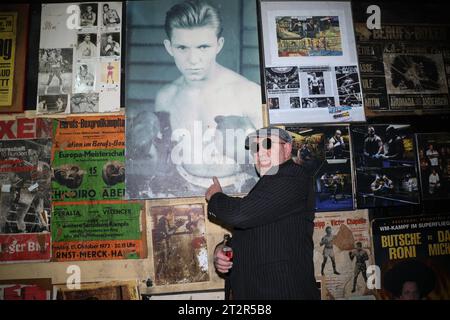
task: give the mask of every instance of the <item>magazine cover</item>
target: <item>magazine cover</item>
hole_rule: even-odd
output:
[[[261,16],[265,65],[265,85],[270,124],[307,123],[323,123],[365,121],[363,102],[352,20],[350,2],[338,2],[334,3],[317,1],[313,2],[303,1],[292,2],[274,1],[261,1]]]
[[[42,4],[38,79],[37,114],[94,113],[120,111],[120,81],[122,13],[122,2],[93,2],[91,3],[60,3]]]
[[[416,134],[418,152],[417,152],[420,171],[422,198],[425,200],[442,199],[446,199],[450,198],[450,133],[446,132],[441,133],[426,133]]]
[[[0,120],[0,249],[0,262],[17,262],[50,260],[50,251],[51,193],[51,171],[50,162],[52,142],[51,137],[51,121],[47,119],[19,118],[15,120]]]
[[[293,138],[293,146],[292,155],[297,163],[310,167],[314,172],[314,176],[316,199],[316,211],[325,211],[350,210],[354,208],[352,159],[350,149],[350,138],[348,126],[295,127],[286,126],[285,128]]]
[[[356,186],[357,208],[363,208],[408,205],[419,203],[419,189],[417,163],[414,144],[414,136],[409,125],[384,124],[386,125],[351,126],[351,134],[353,146],[353,152],[356,170]]]
[[[377,291],[377,298],[382,299],[417,300],[448,300],[450,296],[450,260],[449,253],[450,233],[449,229],[450,223],[450,215],[446,214],[429,214],[418,216],[391,218],[382,218],[373,220],[372,224],[373,240],[375,255],[375,262],[381,271],[381,289]]]
[[[335,212],[325,212],[317,213],[314,223],[314,232],[313,236],[314,246],[314,261],[316,278],[322,282],[322,299],[326,300],[349,299],[368,299],[372,297],[374,293],[367,288],[367,267],[373,263],[373,253],[372,244],[370,236],[370,227],[368,214],[368,210],[359,210],[355,211]]]
[[[127,99],[126,192],[129,199],[173,198],[203,196],[214,176],[218,177],[225,192],[229,194],[242,194],[248,192],[257,181],[257,175],[244,147],[245,138],[247,134],[262,126],[262,111],[259,66],[258,39],[255,1],[223,0],[202,1],[198,7],[191,2],[158,0],[154,1],[133,1],[127,4],[129,27],[127,36],[131,43],[127,50]],[[193,23],[184,28],[171,28],[180,22],[203,14],[207,13],[205,17],[206,25]]]

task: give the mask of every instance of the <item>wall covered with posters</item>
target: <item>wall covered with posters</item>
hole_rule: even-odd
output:
[[[230,129],[241,129],[246,133],[268,123],[285,128],[293,139],[293,160],[310,168],[314,178],[316,219],[314,226],[314,262],[316,279],[323,299],[395,299],[401,296],[392,275],[407,273],[417,277],[426,299],[449,299],[448,281],[449,251],[448,219],[450,138],[448,133],[449,87],[449,27],[438,2],[424,4],[424,12],[433,13],[433,22],[395,4],[380,0],[381,29],[369,29],[366,23],[368,2],[340,2],[213,0],[224,16],[223,47],[214,55],[215,63],[240,85],[233,95],[213,87],[201,92],[179,85],[202,72],[184,67],[174,56],[172,43],[167,43],[163,19],[168,9],[180,1],[155,1],[39,3],[26,8],[0,5],[0,93],[0,299],[141,299],[143,295],[154,299],[223,299],[223,279],[216,273],[213,262],[214,248],[229,231],[207,219],[207,205],[203,196],[212,175],[218,175],[227,193],[244,196],[258,180],[251,162],[237,163],[235,153],[219,152],[224,140],[211,138]],[[212,136],[195,136],[191,142],[213,149],[208,166],[168,161],[178,143],[186,143],[185,135],[173,135],[181,124],[190,123],[190,133],[209,132]],[[368,266],[375,264],[381,268],[381,289],[369,290],[365,284]],[[65,286],[69,275],[79,272],[83,290],[74,292]],[[243,141],[236,140],[234,148],[243,147]],[[23,20],[29,11],[29,28]],[[194,158],[203,152],[194,149]]]

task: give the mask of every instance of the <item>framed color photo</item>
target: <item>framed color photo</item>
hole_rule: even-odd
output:
[[[265,86],[271,124],[305,123],[356,122],[365,120],[356,48],[353,28],[350,2],[293,1],[289,2],[261,1],[260,11],[263,35],[263,46],[265,66]]]
[[[1,45],[0,62],[0,113],[17,113],[23,111],[24,105],[25,74],[28,28],[29,4],[18,4],[14,5],[8,4],[0,4],[0,41]]]
[[[351,136],[353,147],[353,153],[356,169],[357,208],[367,208],[419,204],[419,198],[417,165],[414,144],[414,136],[410,125],[382,124],[378,125],[351,126]]]
[[[316,211],[327,211],[352,210],[354,206],[353,187],[353,174],[350,147],[350,138],[348,125],[343,125],[339,126],[302,127],[298,126],[286,126],[285,128],[293,138],[293,145],[292,156],[297,163],[304,165],[314,171],[314,184],[316,199]]]
[[[450,132],[443,132],[441,133],[426,133],[416,134],[417,147],[418,151],[417,154],[420,167],[420,172],[422,196],[423,200],[444,199],[450,199]]]

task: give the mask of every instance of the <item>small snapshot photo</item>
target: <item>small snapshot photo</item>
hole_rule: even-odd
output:
[[[266,83],[267,89],[273,92],[280,91],[286,91],[290,89],[292,91],[298,90],[300,87],[299,75],[297,67],[273,67],[271,68],[266,68],[265,72],[266,78]]]
[[[93,33],[81,33],[77,35],[77,46],[76,50],[77,54],[77,58],[82,59],[93,58],[98,56],[97,49],[97,34]]]
[[[279,109],[279,98],[268,98],[268,105],[269,109]]]
[[[300,99],[300,97],[290,97],[290,108],[292,109],[296,109],[301,108]]]
[[[325,89],[323,72],[309,72],[307,73],[308,83],[308,87],[309,95],[316,95],[325,94]]]
[[[38,95],[59,94],[69,93],[71,91],[72,81],[72,66],[73,50],[70,48],[57,48],[53,49],[39,49],[39,63],[38,86]]]
[[[116,32],[112,33],[105,33],[101,34],[101,50],[100,55],[103,56],[120,56],[121,54],[120,39],[120,32]]]
[[[71,112],[74,113],[95,113],[99,111],[99,94],[97,93],[77,93],[72,96],[71,101]]]
[[[119,61],[111,61],[107,62],[102,62],[101,65],[101,82],[102,84],[111,85],[118,85],[120,82],[120,68]]]
[[[38,97],[38,100],[37,113],[42,114],[44,114],[65,113],[68,105],[68,96],[66,95],[44,95]]]
[[[81,4],[79,5],[80,9],[80,26],[83,27],[94,27],[98,25],[98,4],[96,3],[84,3],[86,4]]]
[[[302,108],[321,108],[334,107],[335,105],[334,98],[332,97],[324,97],[322,98],[303,98],[302,101]]]
[[[101,16],[102,25],[107,28],[120,26],[121,22],[122,8],[121,2],[108,2],[110,3],[105,3],[101,5],[102,9]]]
[[[95,64],[91,62],[87,63],[78,63],[76,67],[75,86],[73,91],[77,93],[90,92],[94,90],[95,82]]]

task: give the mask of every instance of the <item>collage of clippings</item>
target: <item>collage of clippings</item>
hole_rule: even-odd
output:
[[[359,210],[355,211],[346,211],[337,213],[331,212],[325,212],[317,213],[314,222],[314,231],[313,235],[314,249],[314,264],[316,279],[321,281],[321,294],[322,300],[352,299],[375,299],[373,291],[367,289],[367,270],[369,266],[373,264],[374,260],[370,230],[369,216],[367,210]]]
[[[333,123],[359,121],[365,120],[356,49],[351,23],[349,23],[346,12],[351,9],[344,4],[338,4],[325,8],[336,15],[323,15],[324,11],[307,9],[306,5],[299,3],[292,5],[284,3],[278,6],[276,2],[262,3],[263,19],[263,36],[265,52],[265,83],[269,113],[270,123],[274,124],[301,123]],[[322,15],[317,14],[322,11]]]
[[[5,121],[0,119],[0,128],[9,128],[1,133],[0,148],[0,244],[0,262],[14,262],[50,260],[50,229],[52,214],[50,198],[51,192],[51,167],[50,163],[52,143],[51,136],[51,121],[43,119],[19,118],[21,119]]]
[[[118,111],[120,107],[120,87],[122,12],[122,2],[94,2],[90,3],[42,4],[41,31],[39,55],[37,114],[97,113]]]
[[[420,170],[420,179],[421,183],[422,199],[426,200],[441,199],[446,199],[450,198],[450,133],[421,133],[416,135],[416,141],[418,152],[418,159]]]
[[[348,126],[295,127],[286,126],[286,129],[293,138],[293,149],[292,153],[296,162],[306,166],[314,172],[314,183],[316,199],[316,211],[327,211],[352,210],[354,206],[352,170],[352,159],[350,151],[350,138]]]
[[[388,124],[384,125],[360,125],[351,127],[351,134],[356,171],[357,203],[358,208],[364,208],[394,206],[413,204],[419,204],[419,185],[416,154],[416,150],[414,146],[414,136],[410,125],[401,125]]]
[[[361,75],[363,87],[365,93],[364,102],[368,110],[375,112],[427,113],[434,112],[448,112],[449,96],[450,61],[448,57],[448,49],[443,45],[447,40],[448,26],[414,25],[382,25],[382,31],[369,30],[364,23],[356,23],[355,27],[359,57],[361,64]]]

